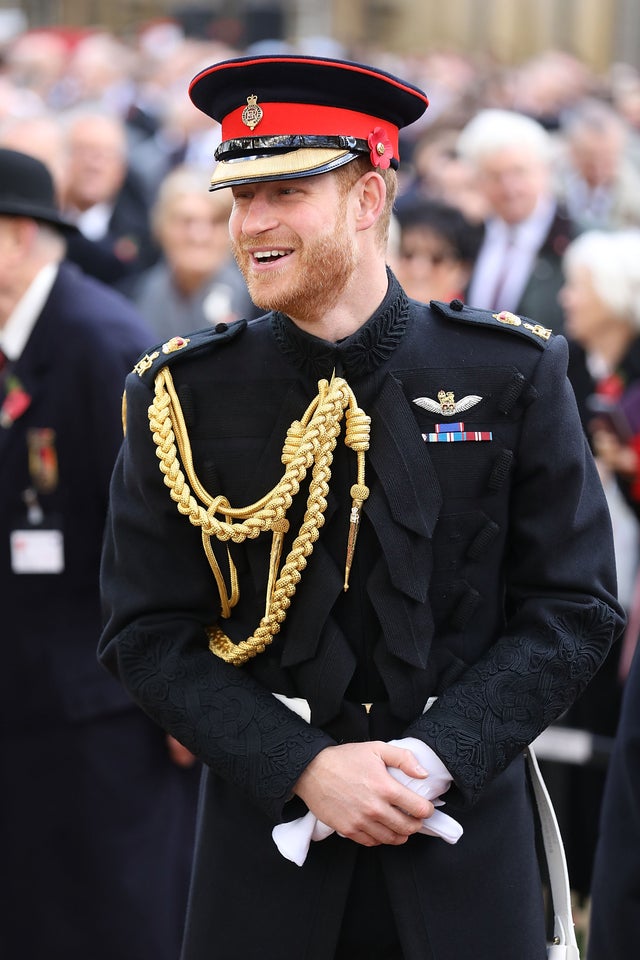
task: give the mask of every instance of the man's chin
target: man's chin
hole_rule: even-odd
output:
[[[247,283],[248,290],[252,300],[259,308],[267,311],[274,310],[286,313],[291,302],[291,298],[290,291],[286,292],[274,282],[270,282],[250,280]]]

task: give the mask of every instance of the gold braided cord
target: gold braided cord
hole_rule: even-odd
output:
[[[225,496],[211,496],[202,486],[195,472],[187,429],[169,368],[165,367],[156,376],[154,399],[148,410],[149,422],[165,484],[179,511],[201,530],[203,545],[219,590],[222,616],[227,618],[239,598],[237,574],[228,552],[230,592],[211,546],[211,536],[223,542],[241,543],[269,530],[273,536],[265,613],[251,637],[236,645],[218,625],[208,629],[211,651],[226,661],[239,666],[266,648],[281,628],[324,519],[333,455],[344,415],[345,423],[345,444],[356,452],[358,467],[357,483],[351,489],[353,501],[345,577],[346,590],[362,503],[369,493],[365,483],[365,453],[369,445],[370,418],[358,407],[355,397],[345,380],[336,377],[318,382],[318,392],[300,420],[292,423],[287,433],[281,458],[286,470],[275,487],[257,502],[245,507],[232,507]],[[306,509],[300,529],[282,566],[279,570],[284,537],[289,527],[286,513],[311,467],[311,474]]]

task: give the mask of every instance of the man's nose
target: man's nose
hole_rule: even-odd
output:
[[[278,220],[275,210],[273,206],[266,197],[255,195],[249,202],[247,207],[243,212],[242,229],[246,236],[255,236],[273,229],[277,226]]]

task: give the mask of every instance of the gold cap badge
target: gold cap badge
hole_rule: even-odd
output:
[[[257,95],[253,94],[247,97],[247,105],[244,109],[241,116],[242,122],[253,131],[263,118],[263,111],[257,102]]]

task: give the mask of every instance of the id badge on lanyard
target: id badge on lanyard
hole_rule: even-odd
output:
[[[10,532],[11,567],[14,574],[61,574],[64,570],[64,542],[62,525],[55,516],[46,516],[40,504],[40,495],[52,493],[58,484],[58,464],[55,443],[55,431],[49,428],[38,428],[27,431],[27,440],[31,486],[23,491],[22,498],[27,510],[20,526]]]

